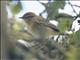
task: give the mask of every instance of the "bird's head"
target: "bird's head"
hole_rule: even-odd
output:
[[[28,20],[36,16],[35,13],[31,12],[29,12],[25,13],[22,17],[19,18],[26,20]]]

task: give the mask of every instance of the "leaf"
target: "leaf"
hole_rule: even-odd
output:
[[[76,58],[77,52],[76,54],[77,50],[75,47],[70,47],[69,51],[66,52],[66,56],[67,56],[66,60],[76,60]]]
[[[14,1],[14,4],[11,0],[11,4],[10,2],[9,5],[11,9],[12,12],[16,14],[19,12],[20,12],[21,8],[22,10],[21,2],[19,1]]]
[[[75,46],[80,48],[80,31],[77,32],[72,35],[71,41],[73,41],[75,45]]]
[[[18,31],[20,31],[23,27],[24,29],[24,21],[15,21],[15,24],[13,26],[13,30]]]
[[[48,16],[49,21],[50,20],[54,17],[58,15],[58,10],[59,8],[63,8],[65,5],[65,1],[63,0],[61,1],[55,1],[49,4],[48,11],[47,10]]]
[[[70,47],[68,51],[66,52],[67,58],[67,60],[79,60],[80,58],[80,51],[79,53],[80,49],[80,31],[76,31],[78,32],[72,34],[71,36],[70,34],[68,38],[71,40],[69,42],[71,43],[69,47]]]
[[[65,32],[65,31],[70,29],[72,22],[73,19],[71,18],[59,18],[59,25],[58,26],[60,30],[60,32]]]

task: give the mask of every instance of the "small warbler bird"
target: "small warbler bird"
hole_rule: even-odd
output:
[[[44,39],[48,38],[50,35],[54,35],[59,33],[59,29],[54,25],[49,22],[49,21],[44,18],[40,16],[37,16],[35,13],[31,12],[27,12],[29,13],[25,13],[22,17],[19,17],[25,21],[27,25],[28,31],[29,32],[35,37],[33,38],[37,38],[40,39],[38,38]]]

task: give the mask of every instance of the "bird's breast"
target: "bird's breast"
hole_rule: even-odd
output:
[[[44,38],[46,34],[46,27],[44,25],[36,23],[33,23],[29,25],[28,28],[28,29],[34,36]]]
[[[33,22],[34,23],[30,23],[28,26],[28,30],[31,34],[32,32],[32,36],[33,35],[37,38],[47,38],[51,35],[55,35],[54,34],[53,30],[49,28],[42,24],[40,24]]]

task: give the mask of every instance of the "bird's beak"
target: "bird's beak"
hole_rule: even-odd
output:
[[[22,19],[24,18],[22,17],[18,17]]]

